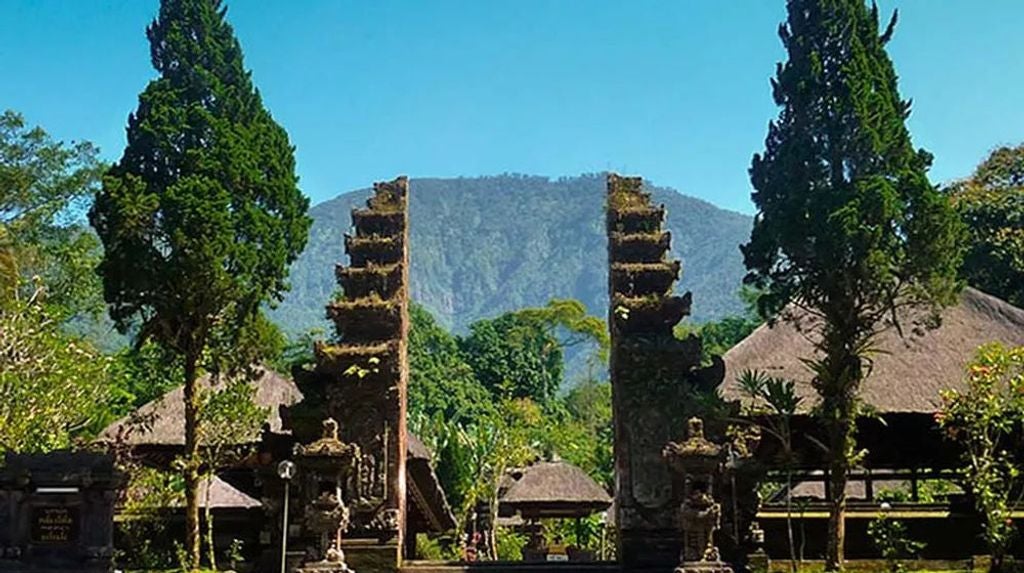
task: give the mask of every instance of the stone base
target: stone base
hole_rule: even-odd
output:
[[[348,566],[357,573],[397,573],[401,559],[401,551],[396,539],[381,542],[371,539],[343,539],[342,546]]]
[[[354,571],[348,567],[347,563],[332,562],[328,562],[323,562],[307,563],[298,568],[295,573],[354,573]]]
[[[681,548],[681,537],[676,529],[668,529],[660,530],[647,529],[643,530],[619,530],[619,562],[623,572],[644,572],[649,571],[661,573],[672,570],[679,563]]]
[[[732,568],[726,563],[719,561],[701,561],[699,562],[684,562],[680,564],[675,568],[674,573],[733,573]]]
[[[760,550],[747,556],[747,564],[748,570],[752,573],[768,573],[770,566],[770,560],[767,554],[762,550]]]

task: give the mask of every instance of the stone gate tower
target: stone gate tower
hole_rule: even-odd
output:
[[[676,339],[672,328],[690,313],[691,295],[674,296],[671,290],[682,269],[679,261],[668,258],[671,235],[662,229],[666,209],[651,204],[650,195],[643,191],[643,179],[608,174],[606,215],[609,269],[609,325],[611,337],[610,372],[612,385],[615,438],[616,522],[619,532],[619,558],[623,571],[670,570],[677,564],[680,552],[677,515],[681,495],[661,454],[667,443],[680,440],[684,420],[695,411],[693,391],[714,388],[724,369],[719,359],[709,368],[700,368],[701,348],[698,338]]]
[[[345,236],[345,248],[351,264],[336,266],[336,277],[344,295],[327,306],[327,314],[337,327],[335,343],[318,343],[315,347],[316,367],[311,371],[296,372],[296,380],[306,398],[290,410],[288,418],[297,443],[308,443],[319,437],[324,419],[329,418],[338,421],[340,441],[358,447],[359,456],[343,496],[351,512],[344,549],[354,570],[393,571],[401,561],[402,536],[405,526],[407,432],[406,428],[408,315],[408,180],[404,176],[390,182],[377,183],[366,207],[352,210],[354,234]]]

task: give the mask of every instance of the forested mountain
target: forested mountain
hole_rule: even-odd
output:
[[[542,306],[553,298],[579,298],[592,313],[604,317],[607,302],[606,251],[603,214],[605,177],[595,174],[554,180],[543,177],[516,175],[447,179],[412,179],[410,186],[411,246],[411,286],[413,299],[429,310],[442,325],[460,332],[474,320],[529,306]],[[656,202],[666,204],[674,254],[682,259],[684,268],[681,289],[694,291],[693,321],[700,322],[743,310],[736,295],[744,270],[738,245],[748,239],[752,219],[666,188],[651,187]],[[314,221],[306,249],[291,271],[292,291],[271,316],[291,335],[316,327],[326,327],[323,307],[336,288],[333,278],[334,263],[345,260],[342,234],[350,228],[350,209],[362,205],[370,193],[369,188],[345,193],[310,209]]]

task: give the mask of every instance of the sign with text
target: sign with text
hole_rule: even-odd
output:
[[[31,532],[31,539],[33,543],[46,544],[65,544],[77,541],[79,530],[78,509],[73,507],[34,507],[32,511]]]

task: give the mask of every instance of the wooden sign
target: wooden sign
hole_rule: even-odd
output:
[[[68,544],[77,541],[79,530],[79,517],[77,508],[71,507],[33,507],[31,518],[31,539],[33,543],[44,544]]]

